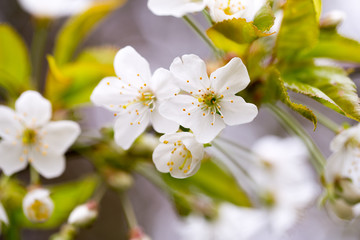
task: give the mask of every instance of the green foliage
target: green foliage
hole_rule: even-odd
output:
[[[259,30],[264,31],[269,31],[270,29],[274,24],[275,16],[274,18],[274,13],[271,8],[270,3],[266,3],[257,13],[254,19],[254,21],[253,23]]]
[[[208,196],[217,201],[226,201],[235,204],[235,205],[248,207],[251,206],[250,201],[242,189],[238,185],[236,181],[231,174],[220,167],[212,161],[207,160],[202,163],[201,167],[197,173],[193,176],[185,179],[176,179],[172,177],[168,174],[163,174],[163,178],[166,183],[170,186],[170,188],[181,193],[185,195],[193,195],[204,194]]]
[[[318,23],[316,17],[316,12],[313,0],[287,0],[284,11],[284,15],[281,27],[278,36],[276,46],[276,53],[277,57],[281,60],[290,61],[298,58],[302,55],[308,52],[316,44],[318,39],[319,31]]]
[[[27,48],[24,42],[18,33],[10,26],[6,24],[0,24],[0,87],[4,88],[11,94],[15,97],[21,93],[25,89],[30,88],[30,61]]]
[[[341,69],[333,67],[317,66],[309,65],[311,66],[302,66],[288,69],[282,73],[282,77],[287,88],[299,93],[306,95],[318,101],[324,105],[350,118],[360,121],[360,112],[359,99],[356,91],[356,87],[352,80],[346,76],[346,72]]]
[[[69,19],[58,35],[58,37],[54,49],[54,56],[57,63],[61,66],[68,62],[72,60],[75,52],[78,46],[89,34],[96,24],[97,24],[111,12],[125,2],[125,0],[114,0],[112,1],[107,1],[103,3],[97,5],[91,8],[85,12],[79,15],[77,15]]]
[[[317,120],[315,115],[314,114],[310,109],[303,105],[292,102],[285,87],[284,82],[280,76],[280,75],[279,71],[273,68],[269,70],[269,76],[268,76],[266,84],[264,86],[264,98],[265,102],[269,102],[271,103],[277,101],[275,100],[280,100],[290,108],[309,120],[314,123],[314,128],[316,128],[317,124]]]
[[[314,58],[318,57],[323,58],[330,58],[338,60],[346,61],[350,61],[360,63],[360,43],[354,40],[345,37],[338,34],[335,29],[321,29],[318,43],[314,47],[311,51],[307,53],[304,57],[309,58]]]

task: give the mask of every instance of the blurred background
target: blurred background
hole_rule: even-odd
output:
[[[171,17],[161,17],[153,15],[148,9],[146,0],[129,0],[124,6],[114,12],[104,21],[97,28],[85,42],[83,47],[101,45],[111,45],[119,49],[127,45],[131,45],[143,56],[148,60],[153,71],[159,67],[168,68],[174,58],[189,53],[197,54],[204,59],[210,58],[211,54],[208,48],[185,23],[182,19]],[[189,229],[176,214],[173,207],[159,190],[141,176],[136,176],[136,183],[129,193],[140,225],[153,240],[175,240],[190,239],[184,237],[188,231],[207,231],[200,225]],[[302,217],[295,228],[286,235],[282,240],[299,240],[303,239],[318,240],[343,240],[359,239],[360,233],[359,224],[348,222],[338,222],[331,219],[326,212],[313,207],[304,212],[299,213]],[[89,240],[104,239],[109,240],[127,239],[127,229],[117,194],[108,191],[102,201],[100,209],[100,215],[91,229],[82,230],[78,239]],[[253,123],[235,127],[227,127],[222,134],[227,137],[231,138],[243,145],[250,146],[259,138],[268,134],[283,136],[287,136],[285,130],[277,123],[276,119],[262,108],[259,115]],[[340,10],[346,12],[346,17],[340,28],[340,33],[360,41],[360,0],[323,0],[323,14],[332,10]],[[32,18],[20,8],[16,0],[0,0],[0,21],[12,25],[30,46],[33,32]],[[64,176],[44,183],[61,182],[75,178],[93,170],[91,163],[80,159],[68,159],[66,171]],[[319,124],[316,133],[312,131],[313,127],[311,123],[299,118],[325,155],[329,157],[330,151],[328,145],[334,134]],[[86,123],[97,129],[109,119],[111,114],[101,110],[88,108],[86,112],[91,120]],[[50,234],[58,230],[52,231],[36,231],[24,230],[22,240],[38,240],[47,239]],[[325,113],[337,122],[350,121],[335,113],[323,108],[313,101],[302,97],[302,101],[320,111]],[[46,51],[50,52],[57,32],[64,22],[64,19],[57,19],[51,27]],[[266,233],[259,233],[258,240],[271,239]],[[351,76],[358,86],[360,77],[357,73]],[[212,240],[194,236],[191,240]],[[292,98],[296,99],[301,97],[294,94]],[[43,66],[47,64],[44,58]],[[42,72],[44,78],[47,72]],[[202,22],[205,28],[206,23]],[[202,20],[201,15],[198,20]]]

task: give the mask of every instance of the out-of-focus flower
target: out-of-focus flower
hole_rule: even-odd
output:
[[[264,210],[268,213],[269,224],[274,234],[278,236],[282,235],[294,225],[298,218],[298,213],[309,205],[315,199],[317,192],[315,183],[313,180],[311,171],[307,163],[307,151],[305,147],[299,139],[295,138],[282,139],[274,136],[269,136],[261,139],[254,145],[253,150],[259,157],[257,162],[258,168],[254,168],[248,169],[251,176],[257,184],[259,193],[263,201],[265,208]]]
[[[210,14],[213,21],[218,22],[235,18],[243,18],[249,21],[253,21],[256,14],[260,9],[266,2],[266,0],[207,0],[207,5],[209,8]]]
[[[205,4],[206,5],[204,0],[170,0],[149,0],[148,3],[148,7],[155,15],[166,16],[170,16],[181,17],[189,13],[197,12],[201,11],[205,8]]]
[[[50,192],[46,189],[39,188],[31,191],[27,193],[23,200],[23,210],[25,215],[30,221],[35,222],[44,222],[48,220],[51,216],[54,208],[54,206],[53,202],[50,197]]]
[[[170,172],[171,176],[178,178],[185,178],[193,175],[197,172],[200,167],[201,161],[203,158],[204,153],[204,149],[203,145],[197,142],[194,137],[192,133],[180,132],[182,133],[166,134],[159,138],[161,143],[154,149],[153,155],[153,160],[157,169],[161,172],[165,173]]]
[[[23,9],[33,15],[39,17],[50,18],[54,18],[72,15],[84,11],[93,5],[93,4],[99,0],[18,0],[18,1]]]
[[[144,233],[140,227],[137,227],[130,230],[130,236],[129,240],[151,240],[151,238]]]
[[[91,96],[92,102],[97,105],[102,106],[115,113],[116,120],[114,128],[115,134],[115,140],[118,145],[127,150],[139,135],[144,132],[150,121],[157,132],[166,133],[175,132],[179,126],[176,122],[167,119],[160,115],[158,107],[161,102],[177,94],[179,89],[172,81],[173,76],[166,69],[158,69],[151,77],[150,68],[148,62],[131,47],[127,46],[119,51],[115,57],[114,64],[115,70],[117,77],[108,77],[103,79],[94,90]]]
[[[336,27],[341,24],[344,20],[346,16],[346,14],[342,11],[338,10],[334,10],[325,14],[320,20],[320,26],[326,28]]]
[[[259,210],[248,208],[242,208],[229,204],[222,204],[219,208],[217,220],[209,221],[199,216],[191,216],[185,219],[183,226],[181,228],[181,239],[185,240],[187,239],[206,240],[210,239],[215,240],[224,240],[222,239],[231,240],[245,240],[249,239],[262,229],[267,222],[265,213]]]
[[[88,202],[88,203],[77,206],[70,214],[68,219],[68,223],[73,225],[75,226],[82,227],[86,226],[90,224],[97,218],[98,212],[97,207],[97,203],[95,202]]]
[[[197,140],[201,143],[207,143],[213,140],[226,125],[236,125],[251,122],[256,116],[258,112],[257,108],[254,104],[246,103],[243,98],[235,95],[237,93],[242,90],[249,84],[250,80],[247,70],[240,58],[234,58],[225,66],[218,69],[211,74],[209,79],[207,74],[205,62],[196,55],[184,55],[180,58],[176,58],[170,66],[170,71],[174,74],[177,85],[188,94],[181,94],[177,95],[160,105],[160,113],[164,116],[177,122],[181,125],[192,130]]]
[[[1,223],[3,223],[8,224],[9,222],[6,212],[2,204],[0,202],[0,235],[1,233]]]
[[[6,175],[10,175],[23,169],[27,166],[28,162],[43,176],[47,178],[53,178],[62,174],[65,169],[65,160],[64,153],[74,142],[80,134],[80,127],[76,122],[70,121],[62,121],[50,122],[51,114],[51,103],[40,95],[37,91],[25,91],[19,98],[15,104],[16,111],[4,106],[0,106],[0,135],[2,139],[0,142],[0,167]]]

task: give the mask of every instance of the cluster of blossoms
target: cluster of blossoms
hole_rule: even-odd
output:
[[[155,131],[166,134],[160,138],[161,144],[154,150],[153,159],[158,170],[162,172],[169,172],[173,177],[182,178],[195,174],[198,169],[204,153],[204,149],[202,144],[211,142],[226,125],[233,125],[251,122],[257,114],[257,107],[252,104],[246,103],[243,98],[235,95],[249,84],[250,80],[246,69],[240,58],[234,58],[225,66],[218,69],[208,77],[205,62],[195,55],[186,55],[175,59],[168,70],[160,68],[151,76],[149,63],[132,48],[128,46],[120,50],[115,57],[114,66],[117,77],[108,77],[102,80],[94,90],[91,96],[92,102],[113,111],[116,118],[114,129],[116,143],[124,149],[128,149],[134,141],[145,129],[151,123]],[[177,132],[180,125],[189,129],[193,132]]]

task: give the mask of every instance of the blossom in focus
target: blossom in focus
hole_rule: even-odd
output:
[[[256,183],[259,188],[258,193],[262,200],[268,216],[270,228],[275,235],[280,236],[292,227],[298,219],[298,213],[310,205],[317,195],[317,187],[313,179],[312,173],[310,168],[307,164],[307,150],[301,141],[296,138],[291,138],[283,139],[273,136],[268,136],[257,141],[253,147],[253,151],[260,157],[256,160],[257,168],[249,168],[249,173]]]
[[[164,16],[170,16],[181,17],[189,13],[197,12],[201,11],[205,8],[205,4],[206,5],[204,0],[170,0],[149,0],[148,3],[148,7],[155,15]]]
[[[181,133],[166,134],[159,138],[161,143],[154,149],[153,155],[153,160],[157,169],[161,172],[165,173],[170,172],[171,176],[178,178],[185,178],[193,175],[197,172],[200,167],[201,161],[203,158],[204,153],[204,149],[203,145],[197,142],[194,137],[193,134],[185,132],[179,132]]]
[[[51,216],[54,209],[54,204],[50,197],[50,192],[46,189],[39,188],[31,191],[27,193],[23,200],[23,210],[26,217],[31,221],[37,223],[44,222],[48,220]]]
[[[1,232],[1,223],[9,224],[9,221],[5,210],[2,204],[0,202],[0,234]]]
[[[76,122],[70,121],[59,121],[53,122],[49,121],[51,117],[51,103],[37,92],[33,91],[25,91],[18,99],[15,104],[15,111],[5,106],[0,106],[0,134],[1,138],[0,145],[0,167],[6,175],[11,175],[25,168],[29,162],[41,175],[47,178],[53,178],[62,174],[65,169],[65,160],[64,153],[74,142],[80,134],[80,127]]]
[[[86,226],[92,223],[97,217],[98,213],[97,208],[97,204],[94,202],[88,202],[88,203],[77,206],[70,214],[68,219],[68,223],[73,225],[83,227],[81,226]]]
[[[243,18],[247,21],[253,21],[256,14],[260,9],[266,2],[266,0],[207,0],[207,4],[212,20],[216,22],[220,22],[225,20],[229,20],[235,18]]]
[[[343,131],[334,138],[330,144],[330,149],[334,152],[327,161],[325,169],[325,176],[327,183],[333,185],[335,192],[335,198],[343,199],[350,206],[354,205],[360,201],[360,130],[360,125],[358,125]],[[341,218],[340,214],[337,215]]]
[[[17,0],[22,8],[29,13],[35,16],[40,17],[50,18],[54,18],[72,15],[79,13],[87,9],[93,5],[96,0]]]
[[[240,58],[233,58],[227,65],[216,70],[208,78],[205,62],[196,55],[185,55],[180,58],[176,58],[170,66],[170,71],[174,74],[176,83],[186,94],[179,94],[160,105],[160,113],[164,116],[177,122],[181,125],[192,130],[197,140],[201,143],[207,143],[213,140],[226,125],[236,125],[251,122],[256,116],[258,112],[257,108],[254,104],[246,103],[243,98],[235,95],[249,84],[250,80],[247,70]]]
[[[129,148],[137,137],[144,131],[151,121],[153,127],[157,132],[164,133],[168,133],[175,132],[179,126],[176,122],[167,119],[160,115],[158,107],[162,102],[175,95],[179,92],[179,88],[171,82],[173,77],[166,69],[157,69],[151,77],[150,68],[148,62],[131,47],[127,46],[119,51],[115,57],[114,64],[115,70],[117,77],[108,77],[103,79],[94,90],[91,96],[91,100],[94,104],[104,107],[113,112],[116,119],[114,128],[115,134],[115,140],[118,145],[125,149]]]

